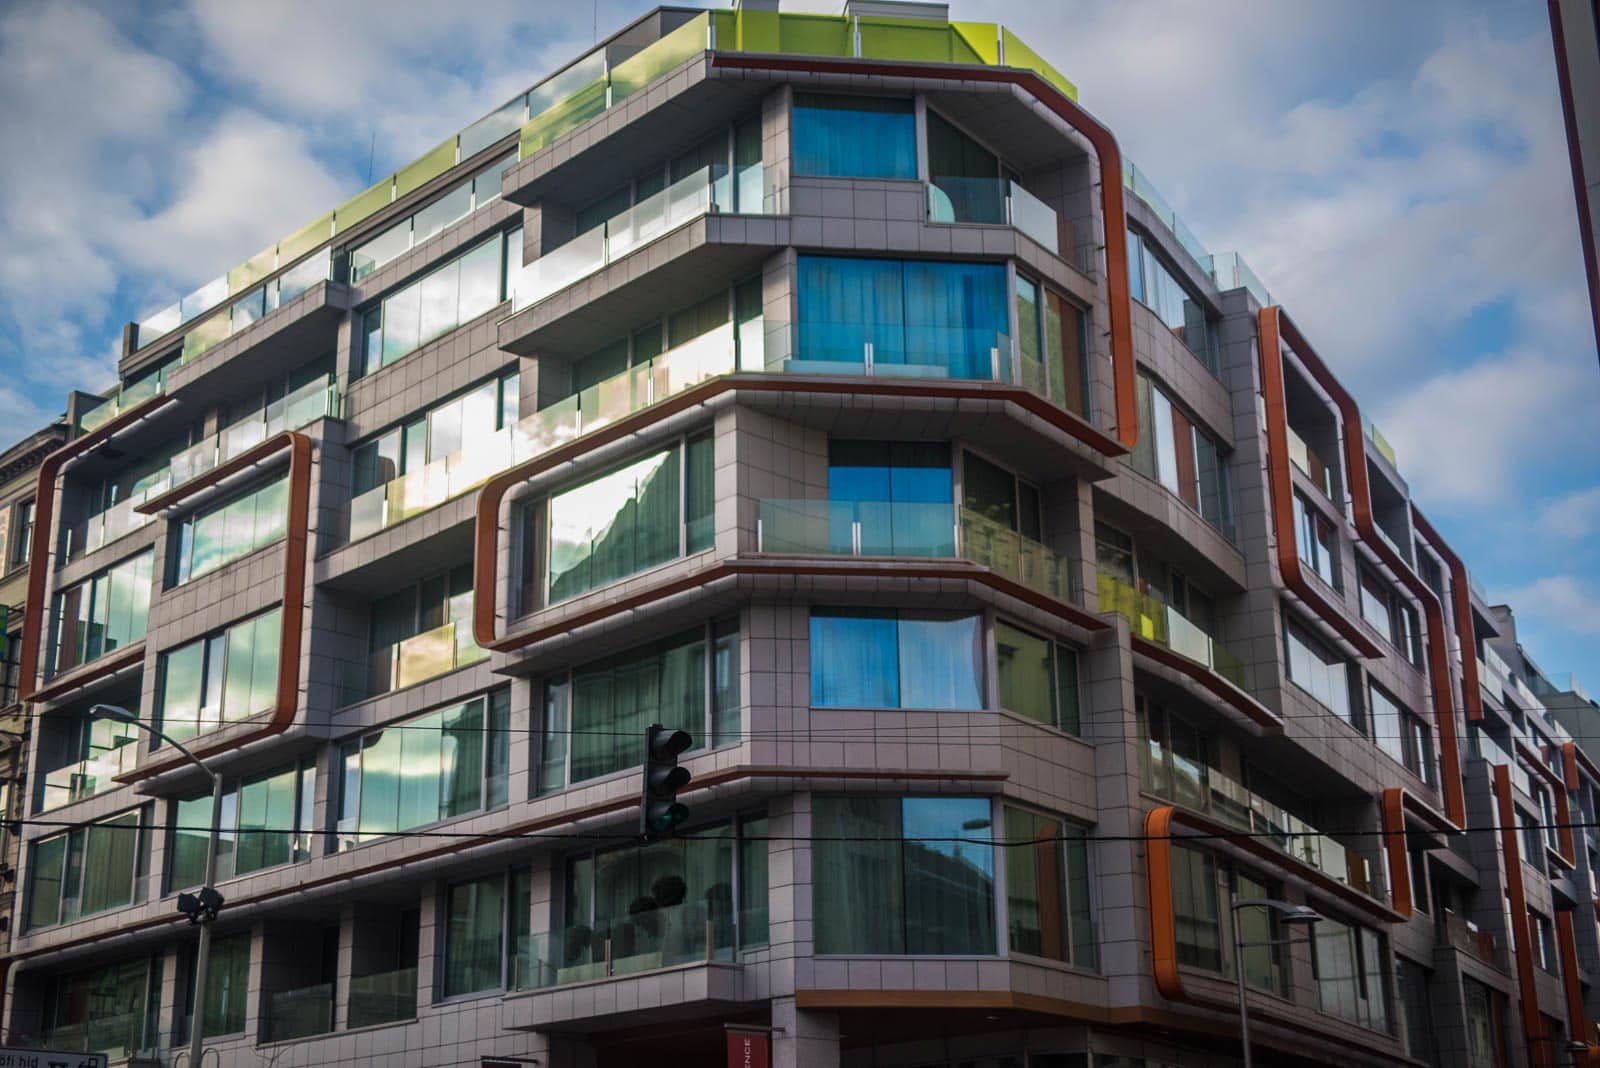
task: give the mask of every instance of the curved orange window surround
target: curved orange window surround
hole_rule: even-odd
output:
[[[1171,823],[1174,809],[1171,805],[1153,809],[1147,814],[1144,825],[1153,976],[1159,991],[1163,996],[1173,1000],[1185,1000],[1185,992],[1178,968],[1171,854]]]
[[[1280,341],[1288,344],[1338,408],[1343,426],[1342,437],[1355,526],[1360,537],[1380,558],[1423,606],[1427,633],[1428,673],[1440,750],[1442,790],[1447,818],[1459,827],[1465,825],[1466,817],[1454,696],[1443,611],[1437,597],[1422,579],[1377,533],[1372,514],[1361,414],[1355,401],[1332,374],[1286,313],[1275,306],[1261,309],[1258,316],[1263,384],[1268,410],[1269,481],[1273,489],[1273,514],[1278,533],[1280,569],[1290,585],[1284,557],[1292,557],[1295,577],[1304,583],[1292,537],[1286,549],[1282,529],[1293,527],[1291,502],[1278,500],[1280,484],[1285,494],[1292,492],[1287,460],[1287,414],[1283,394]],[[1367,639],[1373,658],[1386,654]],[[1319,615],[1338,629],[1339,625],[1319,609]],[[1348,628],[1355,625],[1334,612]]]
[[[1555,923],[1563,984],[1567,1004],[1568,1032],[1571,1037],[1579,1040],[1592,1042],[1594,1037],[1594,1025],[1588,1018],[1584,1004],[1575,939],[1575,931],[1571,908],[1556,909]],[[1580,1064],[1592,1063],[1587,1060],[1578,1060]]]
[[[1382,794],[1380,809],[1385,851],[1390,871],[1391,904],[1398,915],[1409,918],[1413,913],[1415,905],[1413,874],[1410,867],[1410,855],[1407,845],[1406,813],[1409,812],[1438,831],[1446,833],[1458,832],[1462,829],[1421,799],[1404,788],[1388,788]]]
[[[1492,765],[1492,780],[1509,903],[1510,923],[1517,962],[1518,998],[1525,1037],[1533,1048],[1537,1048],[1543,1032],[1534,970],[1532,942],[1518,836],[1516,809],[1513,803],[1508,769],[1502,765]]]
[[[1536,775],[1544,780],[1551,789],[1554,800],[1558,829],[1559,852],[1551,855],[1564,867],[1571,871],[1576,865],[1575,840],[1572,832],[1570,804],[1565,780],[1546,765],[1540,755],[1519,741],[1515,746]]]
[[[1444,562],[1450,572],[1455,630],[1463,651],[1460,660],[1463,678],[1462,688],[1463,704],[1468,722],[1480,722],[1484,715],[1476,655],[1467,655],[1475,640],[1475,630],[1472,619],[1470,584],[1464,564],[1459,557],[1439,535],[1433,526],[1413,503],[1410,508],[1413,524]]]

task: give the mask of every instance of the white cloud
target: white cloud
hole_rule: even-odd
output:
[[[1600,531],[1600,484],[1572,492],[1547,502],[1541,507],[1536,525],[1540,530],[1556,537],[1576,541]]]
[[[1600,635],[1600,587],[1590,580],[1568,574],[1545,576],[1517,588],[1506,591],[1505,602],[1513,606],[1519,618],[1519,630],[1524,620],[1537,630],[1569,634]]]

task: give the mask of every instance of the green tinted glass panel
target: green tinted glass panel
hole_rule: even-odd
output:
[[[64,873],[68,836],[63,834],[39,842],[34,846],[33,863],[29,875],[30,901],[27,926],[31,929],[53,925],[59,921],[62,884]]]
[[[289,263],[326,242],[332,234],[333,213],[329,212],[308,224],[304,227],[280,241],[278,248],[279,263]]]
[[[228,286],[230,296],[243,292],[275,269],[276,263],[276,244],[262,251],[228,272]]]
[[[921,20],[861,17],[858,21],[861,38],[861,52],[864,57],[880,59],[938,62],[979,63],[981,59],[969,45],[947,25]]]
[[[977,62],[992,65],[998,64],[998,27],[991,23],[961,22],[952,22],[950,26],[953,34],[960,38],[961,46],[952,46],[958,53],[967,50],[977,57]]]
[[[393,201],[392,179],[387,177],[339,206],[334,213],[335,231],[341,233],[370,216]]]
[[[611,72],[612,106],[705,49],[707,42],[708,16],[699,15],[631,57],[616,65]]]
[[[404,196],[449,170],[456,164],[457,138],[453,135],[400,171],[395,176],[396,198]]]
[[[1008,29],[1002,29],[1006,65],[1035,72],[1053,85],[1070,99],[1076,100],[1078,95],[1076,86]]]

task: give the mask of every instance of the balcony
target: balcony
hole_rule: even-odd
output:
[[[1525,796],[1532,797],[1531,780],[1527,771],[1509,750],[1502,745],[1491,735],[1477,725],[1469,725],[1470,755],[1484,760],[1486,764],[1507,767],[1511,784],[1522,792]]]
[[[148,525],[155,517],[137,511],[141,505],[165,492],[169,487],[168,478],[164,477],[104,510],[81,521],[65,526],[63,530],[63,562],[75,560],[87,553],[96,551]]]
[[[147,1019],[144,1013],[125,1013],[98,1017],[75,1024],[58,1026],[45,1032],[42,1043],[46,1049],[104,1054],[112,1060],[128,1056],[140,1050]]]
[[[280,432],[298,429],[322,418],[338,416],[340,396],[333,375],[326,375],[289,393],[283,398],[267,405],[257,417],[239,422],[175,455],[170,464],[166,489],[179,486],[217,467]]]
[[[1245,663],[1220,643],[1171,607],[1103,572],[1098,577],[1099,605],[1101,612],[1115,612],[1128,618],[1132,632],[1137,636],[1164,646],[1203,665],[1241,689],[1246,687]]]
[[[374,651],[370,657],[364,678],[357,669],[355,678],[344,678],[342,701],[348,704],[408,687],[484,660],[490,654],[474,642],[470,621],[461,617]]]
[[[1392,445],[1381,432],[1375,423],[1368,423],[1367,427],[1369,439],[1378,453],[1383,456],[1390,466],[1398,471],[1397,455]]]
[[[1061,220],[1055,211],[1014,181],[1000,178],[942,177],[926,185],[928,222],[938,224],[963,223],[1011,226],[1051,253],[1071,264],[1086,275],[1095,275],[1094,243],[1077,241],[1072,225]]]
[[[103,752],[97,756],[47,772],[42,778],[39,811],[45,811],[81,801],[116,786],[116,777],[133,768],[137,758],[137,745],[131,742]]]
[[[1075,564],[1070,558],[964,507],[958,510],[952,502],[904,502],[761,499],[757,519],[757,552],[785,555],[841,555],[871,557],[958,558],[976,563],[1043,593],[1071,603],[1079,603]]]
[[[728,325],[712,330],[661,355],[532,414],[511,427],[482,436],[460,450],[356,496],[350,506],[350,541],[356,541],[469,492],[501,471],[709,379],[737,370],[734,326]]]
[[[78,414],[78,428],[81,433],[91,432],[123,413],[165,392],[166,367],[154,373],[136,382],[119,387],[116,396],[108,398],[98,405]]]
[[[704,167],[523,266],[511,281],[514,315],[692,220],[711,213],[773,214],[776,210],[776,197],[771,190],[771,172],[759,167],[750,168],[733,182],[726,166]]]
[[[1290,459],[1299,470],[1309,478],[1329,501],[1338,503],[1335,490],[1333,469],[1308,447],[1304,440],[1291,427],[1287,427],[1287,434]]]
[[[1456,913],[1447,910],[1442,914],[1437,937],[1448,946],[1501,971],[1507,970],[1508,964],[1494,935]]]
[[[347,1028],[352,1029],[398,1022],[412,1019],[416,1016],[417,993],[417,968],[413,967],[351,978],[347,1011]]]
[[[322,983],[302,988],[268,993],[267,1011],[262,1024],[262,1041],[271,1043],[330,1033],[333,1029],[334,983]]]
[[[704,902],[688,902],[670,907],[650,909],[594,928],[582,925],[532,935],[513,958],[512,990],[539,990],[570,984],[607,979],[698,962],[734,961],[736,936],[732,914],[713,916]]]

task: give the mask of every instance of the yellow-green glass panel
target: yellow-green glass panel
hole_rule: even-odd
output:
[[[225,312],[201,321],[191,326],[185,334],[181,361],[186,363],[226,340],[230,332],[230,316]]]
[[[321,245],[329,239],[332,233],[333,213],[329,212],[315,220],[293,234],[280,241],[278,251],[280,262],[288,263]]]
[[[777,11],[739,10],[734,15],[735,25],[732,37],[728,37],[724,26],[718,23],[718,47],[731,47],[742,52],[773,53],[779,52],[781,47],[780,16]]]
[[[999,65],[999,27],[992,23],[968,22],[952,22],[951,27],[954,34],[961,39],[962,43],[978,57],[976,61],[989,65]]]
[[[343,232],[392,202],[392,178],[386,178],[353,197],[337,208],[334,213],[335,233]]]
[[[854,49],[849,21],[842,16],[782,13],[780,17],[780,39],[778,51],[785,53],[841,57],[852,57]]]
[[[858,20],[862,55],[867,58],[927,62],[979,63],[981,58],[948,25],[923,20],[863,17]]]
[[[404,196],[449,170],[456,164],[457,136],[452,136],[400,171],[395,176],[395,199]]]
[[[275,269],[276,263],[276,244],[262,251],[228,272],[229,295],[234,296],[250,288]]]
[[[1078,100],[1077,87],[1008,29],[1002,29],[1006,65],[1035,72],[1060,89],[1069,99]]]
[[[524,158],[550,143],[562,134],[606,110],[607,79],[602,76],[554,105],[525,124],[522,129],[520,141],[520,157]]]
[[[613,67],[611,71],[612,106],[707,48],[708,20],[707,15],[699,15],[644,49]]]

